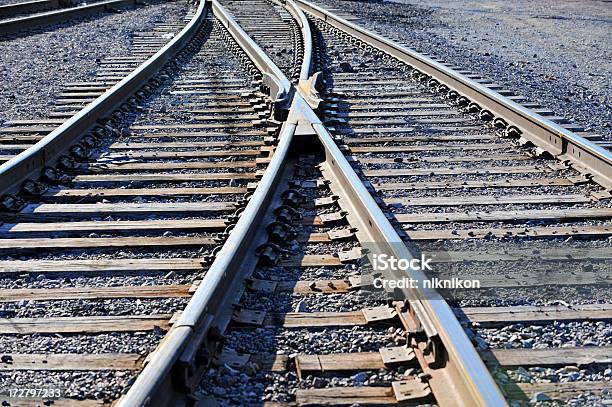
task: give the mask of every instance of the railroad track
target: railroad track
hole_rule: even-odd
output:
[[[136,0],[115,0],[99,1],[88,4],[85,2],[78,4],[74,3],[70,0],[37,0],[4,5],[0,5],[0,36],[17,35],[26,35],[34,29],[42,29],[54,24],[63,23],[74,20],[99,14],[105,12],[116,12],[127,7],[143,5],[143,3]]]
[[[10,347],[31,342],[22,329],[41,329],[43,334],[71,328],[76,338],[107,323],[108,335],[142,350],[89,352],[50,357],[31,349],[2,360],[10,372],[44,364],[43,370],[83,370],[90,379],[113,363],[114,382],[91,397],[125,406],[190,404],[203,405],[417,405],[505,405],[558,398],[587,403],[601,401],[609,382],[610,349],[609,240],[611,227],[609,153],[418,55],[367,32],[307,2],[225,2],[238,21],[215,0],[211,15],[203,2],[185,32],[198,32],[194,41],[139,98],[136,111],[112,114],[111,130],[93,150],[82,142],[69,159],[57,157],[78,138],[76,130],[49,154],[46,149],[77,123],[92,126],[99,118],[81,112],[0,168],[2,191],[16,193],[25,178],[56,162],[63,173],[57,187],[44,191],[45,185],[29,181],[17,196],[5,195],[4,251],[22,255],[2,262],[8,285],[26,285],[2,295],[9,312],[3,337]],[[430,278],[479,280],[481,290],[443,290],[403,287],[392,290],[373,289],[373,279],[398,280],[407,275],[421,282]],[[432,256],[433,272],[387,273],[372,269],[374,254],[406,259]],[[122,80],[84,109],[106,116],[144,82]],[[53,301],[84,298],[68,317],[52,319]],[[70,271],[70,281],[50,290],[46,278]],[[164,47],[178,52],[183,34]],[[573,286],[554,290],[555,282],[571,281]],[[165,65],[150,61],[150,75]],[[33,314],[46,320],[18,321]],[[285,34],[278,43],[272,33],[279,30]],[[562,156],[564,161],[544,157],[545,153]],[[589,301],[598,294],[604,302]]]
[[[302,36],[298,25],[291,15],[282,5],[271,3],[265,0],[256,0],[248,2],[238,1],[223,2],[224,6],[231,12],[239,25],[244,28],[258,45],[270,56],[273,61],[289,79],[294,80],[299,78],[304,53]],[[255,9],[265,14],[256,15],[251,12]],[[272,21],[268,16],[277,16]]]
[[[23,152],[41,140],[63,123],[69,119],[106,92],[158,51],[172,39],[173,33],[180,31],[185,23],[179,17],[175,21],[157,25],[151,30],[136,33],[133,38],[133,46],[131,55],[110,57],[100,60],[98,69],[93,80],[65,83],[62,90],[54,101],[54,106],[47,118],[41,119],[14,120],[5,122],[0,129],[0,163],[3,163]],[[184,17],[189,20],[191,16]]]
[[[20,395],[9,390],[33,385],[54,390],[49,393],[60,404],[81,399],[97,399],[95,405],[109,404],[126,390],[141,369],[147,354],[154,350],[198,286],[203,269],[234,224],[273,148],[266,139],[277,134],[278,123],[266,121],[273,106],[259,89],[261,76],[208,8],[202,7],[193,19],[192,39],[174,59],[169,59],[143,87],[138,87],[111,116],[94,118],[99,124],[75,146],[68,140],[60,140],[69,151],[57,159],[57,166],[38,169],[42,176],[23,185],[19,199],[4,196],[11,209],[2,213],[2,281],[2,347],[3,402],[21,406]],[[90,108],[115,89],[125,89],[117,84],[158,51],[170,55],[168,40],[159,41],[159,32],[136,38],[133,57],[105,60],[94,82],[69,84],[58,100],[58,108],[50,120],[31,122],[14,122],[4,129],[4,147],[15,153],[29,154],[31,149],[20,151],[15,143],[54,143],[58,125],[74,123],[83,107]],[[180,27],[162,25],[157,28],[163,33]],[[13,154],[4,168],[20,158]]]
[[[5,18],[13,18],[20,15],[32,13],[40,11],[45,11],[55,9],[60,7],[59,1],[51,0],[36,0],[38,1],[33,1],[16,3],[12,3],[0,5],[0,17]]]

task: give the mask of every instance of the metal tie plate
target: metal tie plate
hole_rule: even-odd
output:
[[[397,315],[396,309],[386,306],[380,306],[378,307],[363,308],[362,312],[367,322],[375,322],[392,319]]]
[[[266,311],[258,311],[245,309],[234,311],[232,318],[233,321],[239,324],[252,325],[257,325],[259,326],[263,324],[266,315]]]
[[[431,389],[428,384],[416,379],[411,380],[407,380],[397,381],[392,383],[392,387],[397,401],[399,402],[404,401],[424,398],[431,395]]]
[[[342,264],[343,263],[358,260],[362,258],[363,254],[361,248],[357,247],[347,251],[340,251],[338,252],[338,256]]]
[[[354,237],[356,230],[353,228],[343,228],[345,229],[341,229],[330,231],[327,233],[329,238],[333,241],[336,240],[345,240]]]
[[[413,350],[405,346],[399,346],[395,347],[384,347],[379,349],[384,365],[390,365],[400,363],[404,363],[414,361],[416,356]]]

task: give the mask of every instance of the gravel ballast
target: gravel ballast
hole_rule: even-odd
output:
[[[549,0],[535,3],[525,0],[506,2],[499,0],[483,0],[471,1],[461,0],[443,1],[405,0],[397,3],[387,2],[368,3],[360,1],[317,0],[318,5],[343,10],[361,19],[358,24],[409,46],[414,49],[443,59],[446,63],[458,65],[539,103],[561,116],[574,120],[588,131],[600,134],[607,140],[612,140],[609,75],[611,70],[610,55],[611,33],[609,23],[612,11],[606,3],[581,1],[560,3]]]
[[[5,38],[0,43],[0,53],[2,57],[0,64],[0,82],[8,85],[0,88],[0,125],[7,120],[42,118],[47,116],[54,104],[55,99],[65,83],[70,82],[91,80],[99,67],[100,60],[112,56],[129,56],[131,51],[133,34],[138,31],[146,31],[163,22],[168,23],[180,22],[187,10],[187,3],[181,2],[155,3],[149,6],[126,10],[116,14],[105,13],[77,22],[69,22],[49,27],[40,33],[14,38]]]
[[[25,0],[0,0],[0,6],[11,5],[17,4],[20,3],[25,2]]]

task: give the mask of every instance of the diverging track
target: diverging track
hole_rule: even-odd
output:
[[[372,195],[403,241],[409,242],[412,256],[421,252],[435,257],[436,268],[430,278],[476,280],[486,290],[443,292],[453,305],[452,309],[508,399],[513,403],[534,397],[584,400],[582,392],[600,393],[607,385],[604,373],[610,361],[610,335],[587,340],[579,336],[608,326],[609,304],[589,304],[596,297],[606,301],[610,270],[609,245],[611,209],[609,204],[610,168],[609,152],[444,67],[375,36],[302,1],[303,8],[322,20],[312,17],[315,39],[312,71],[323,74],[301,77],[299,89],[313,107],[325,106],[323,121],[361,180],[351,179],[349,185],[363,184],[369,191],[332,190],[333,197],[325,199],[331,219],[347,223],[340,234],[350,241],[354,229],[363,252],[377,253],[379,240],[394,241],[390,234],[378,240],[361,234],[370,227],[358,221],[367,217],[355,202]],[[237,314],[229,337],[231,346],[223,351],[242,368],[250,363],[265,365],[271,373],[248,384],[267,400],[307,404],[395,403],[403,401],[392,363],[368,365],[368,355],[358,355],[359,347],[348,348],[331,343],[323,349],[316,341],[342,342],[349,337],[328,327],[342,322],[343,314],[316,314],[347,309],[339,304],[351,304],[352,310],[385,303],[339,295],[342,290],[363,290],[377,274],[356,278],[363,264],[351,272],[334,272],[335,282],[313,276],[310,268],[285,267],[285,259],[317,248],[293,246],[290,253],[280,254],[281,273],[258,266],[256,273],[272,280],[273,299],[252,300],[252,293],[242,298],[246,304],[258,303],[257,312],[250,321]],[[489,375],[462,361],[460,352],[471,345],[461,344],[460,333],[446,338],[448,361],[424,366],[438,366],[428,383],[430,395],[414,390],[412,402],[424,402],[432,395],[438,404],[477,403],[502,403],[494,393],[448,391],[449,386],[462,382],[451,366],[456,362],[466,384]],[[424,340],[425,354],[445,354],[431,350],[448,325],[441,315],[455,319],[437,307],[444,302],[425,293],[423,314],[415,318],[439,335],[420,337],[421,328],[406,326],[404,335],[412,345]],[[228,388],[230,372],[221,365],[205,383],[205,390],[217,399],[244,403],[245,393]],[[258,352],[271,347],[288,356],[258,358]],[[326,152],[332,148],[323,126],[315,125]],[[271,17],[268,4],[259,9],[252,4],[253,15]],[[278,294],[293,285],[293,298],[278,300]],[[333,184],[338,174],[329,174],[315,185]],[[542,383],[545,375],[558,375],[557,381]],[[244,324],[262,327],[251,334]],[[311,361],[299,354],[321,354]],[[284,308],[289,312],[281,316],[270,314]],[[407,298],[419,297],[419,293],[404,292]],[[406,305],[408,309],[420,309],[419,303]],[[295,283],[277,276],[291,275]],[[335,321],[326,327],[325,316]],[[301,332],[289,332],[296,328],[310,328]],[[290,2],[286,6],[290,12],[296,7]],[[305,318],[303,326],[292,320]],[[318,91],[324,98],[315,104]],[[302,300],[305,292],[316,295]],[[302,372],[300,362],[309,366]],[[547,332],[541,340],[537,332]],[[310,371],[310,363],[320,367]],[[285,368],[291,372],[277,376]],[[549,159],[553,154],[563,161]],[[250,341],[263,344],[253,347]]]
[[[499,406],[535,397],[570,397],[606,388],[605,369],[610,360],[609,334],[598,337],[592,332],[609,330],[610,303],[594,304],[588,299],[609,289],[610,153],[411,51],[399,47],[306,2],[226,2],[245,31],[216,0],[209,11],[203,2],[184,32],[195,37],[190,44],[181,36],[165,47],[180,56],[152,61],[124,80],[34,146],[0,167],[0,186],[16,195],[4,195],[3,285],[9,313],[0,338],[10,350],[18,342],[38,344],[35,334],[64,333],[61,345],[78,343],[84,351],[60,356],[43,356],[42,344],[13,352],[11,374],[16,383],[26,366],[44,366],[41,370],[85,371],[72,382],[92,380],[113,361],[114,382],[89,396],[111,402],[127,391],[117,402],[120,406],[185,405],[476,405]],[[372,270],[374,255],[405,259],[433,257],[433,272]],[[478,280],[484,290],[439,291],[422,287],[422,282],[434,277]],[[373,280],[398,281],[406,276],[420,282],[416,287],[379,290]],[[567,281],[572,276],[580,288],[554,289],[554,280]],[[540,382],[540,376],[573,374],[574,379]],[[94,131],[63,156],[85,128]],[[562,330],[580,320],[573,337]],[[591,336],[592,347],[581,346],[584,332]],[[108,113],[135,95],[119,112]],[[41,178],[21,184],[42,170]],[[101,350],[95,347],[103,340],[110,344]],[[48,283],[49,275],[65,278]]]
[[[185,29],[151,58],[150,45],[135,47],[135,55],[106,66],[96,80],[64,97],[64,109],[42,126],[50,130],[27,129],[33,123],[13,123],[2,137],[10,144],[16,136],[35,144],[2,164],[4,193],[3,198],[0,274],[3,287],[1,293],[0,346],[2,350],[2,401],[15,406],[24,401],[11,390],[33,384],[53,390],[40,396],[55,399],[55,404],[88,404],[78,399],[97,399],[96,405],[110,404],[128,390],[143,367],[147,355],[159,345],[169,328],[183,325],[180,316],[251,195],[274,150],[279,124],[272,118],[283,95],[282,85],[263,75],[203,2]]]

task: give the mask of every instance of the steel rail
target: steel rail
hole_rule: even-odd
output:
[[[43,27],[77,18],[88,16],[116,7],[121,7],[134,4],[139,4],[141,0],[111,0],[82,6],[78,6],[64,9],[56,10],[38,14],[0,21],[0,35],[15,34],[30,29]]]
[[[279,145],[254,194],[231,234],[212,264],[179,320],[155,353],[128,393],[119,403],[119,407],[165,405],[156,403],[160,393],[169,395],[169,381],[173,370],[187,362],[188,372],[196,369],[198,349],[206,355],[203,362],[210,360],[209,355],[214,349],[209,346],[212,326],[222,332],[228,321],[223,308],[228,308],[237,295],[234,291],[240,288],[248,270],[243,261],[259,242],[253,238],[263,223],[262,217],[280,177],[294,136],[307,137],[319,141],[326,154],[325,170],[331,173],[335,186],[341,188],[342,204],[350,208],[351,218],[359,228],[360,240],[377,243],[377,252],[392,254],[399,258],[411,258],[412,255],[357,176],[327,130],[298,90],[293,96],[289,116],[283,127]],[[432,322],[444,345],[445,367],[435,370],[424,367],[425,371],[432,374],[430,384],[440,405],[487,406],[506,406],[505,400],[447,303],[433,290],[426,292],[415,288],[406,293],[406,297],[418,301],[427,312],[422,317]],[[411,277],[422,280],[425,276],[415,272]],[[216,10],[223,10],[217,3]]]
[[[205,1],[202,0],[194,16],[181,32],[155,54],[107,91],[31,147],[12,158],[0,166],[0,195],[16,191],[24,180],[35,175],[44,167],[53,165],[61,154],[89,131],[92,127],[96,126],[99,119],[107,115],[119,106],[158,72],[180,51],[185,47],[197,32],[205,18]]]
[[[62,2],[59,0],[33,0],[35,1],[30,1],[13,4],[1,5],[0,8],[0,17],[9,17],[15,15],[24,13],[28,13],[53,9],[58,8]]]
[[[269,211],[271,197],[279,187],[279,180],[283,175],[293,137],[296,131],[297,121],[294,114],[289,113],[289,117],[281,129],[278,145],[258,185],[232,231],[207,271],[198,288],[177,321],[151,356],[148,362],[126,395],[118,401],[117,407],[186,405],[191,391],[198,385],[199,374],[210,360],[209,355],[215,351],[213,331],[222,330],[229,322],[229,316],[222,311],[231,309],[232,301],[236,300],[237,287],[242,284],[246,275],[245,259],[254,252],[255,248],[266,241],[266,237],[257,235]],[[290,83],[280,70],[217,1],[212,0],[212,11],[260,70],[268,75],[268,82],[273,95],[281,98],[283,107],[288,104],[292,95]]]
[[[291,100],[292,85],[282,72],[237,23],[231,14],[216,0],[212,0],[212,8],[214,13],[218,20],[222,23],[253,62],[263,75],[263,86],[269,89],[270,94],[275,96],[275,116],[280,113],[279,119],[283,119],[283,115],[288,111]]]
[[[430,384],[439,405],[446,406],[502,406],[507,404],[503,395],[448,304],[436,290],[432,289],[415,288],[402,290],[405,298],[418,301],[426,312],[422,317],[430,320],[441,339],[446,354],[442,355],[445,363],[443,369],[426,369],[433,375]],[[342,202],[351,220],[350,225],[357,226],[359,241],[368,243],[371,257],[373,252],[410,260],[414,257],[363,184],[325,126],[310,107],[320,104],[314,101],[319,97],[318,93],[313,94],[315,78],[308,79],[300,77],[300,83],[307,83],[312,86],[298,86],[298,93],[294,96],[292,111],[301,113],[298,123],[301,136],[308,132],[307,128],[311,129],[322,145],[326,156],[325,166],[336,186],[341,192]],[[297,21],[306,20],[306,24],[300,24],[305,43],[312,41],[310,28],[303,12],[294,9],[296,4],[293,0],[286,0],[285,5]],[[411,271],[409,277],[419,281],[426,280],[424,272]],[[302,72],[310,72],[310,62],[306,62],[305,55]],[[407,276],[395,275],[388,277],[399,279]],[[453,387],[453,392],[447,390],[450,383]]]
[[[322,111],[324,107],[324,102],[316,88],[320,85],[321,73],[315,73],[311,77],[313,44],[312,34],[308,20],[305,14],[297,4],[292,0],[278,0],[282,4],[293,17],[301,30],[303,42],[304,52],[298,84],[298,88],[302,91],[302,95],[313,110],[318,113]]]
[[[503,395],[448,304],[435,289],[407,288],[402,290],[405,298],[416,302],[425,310],[425,314],[419,316],[423,325],[431,323],[439,336],[445,352],[439,356],[444,359],[442,368],[429,368],[426,363],[422,363],[425,373],[432,374],[429,383],[437,402],[441,406],[485,406],[496,407],[508,405]],[[375,253],[393,256],[398,259],[410,259],[414,257],[381,210],[334,141],[333,137],[305,101],[300,93],[294,97],[294,105],[300,106],[304,119],[323,146],[326,157],[324,172],[330,173],[330,177],[338,191],[337,195],[345,198],[338,202],[349,215],[350,224],[358,229],[357,234],[361,242],[366,244],[370,257]],[[408,274],[392,274],[385,277],[392,279],[412,278],[418,282],[427,279],[423,272],[409,271]]]
[[[525,139],[554,156],[562,160],[568,160],[575,165],[576,169],[592,177],[593,180],[608,190],[612,189],[612,153],[590,141],[570,131],[492,90],[417,52],[363,28],[305,0],[294,0],[304,11],[325,21],[333,26],[378,49],[393,57],[410,65],[428,75],[435,80],[471,100],[517,129]]]
[[[278,187],[278,181],[282,176],[290,146],[296,129],[296,124],[286,122],[279,137],[279,144],[254,193],[231,233],[209,268],[193,296],[177,321],[151,356],[148,362],[126,395],[118,401],[117,407],[155,406],[184,405],[190,389],[184,390],[185,378],[190,379],[193,389],[198,383],[198,375],[194,373],[198,368],[205,367],[208,358],[200,359],[201,354],[209,355],[215,351],[214,346],[208,343],[212,328],[221,329],[230,322],[223,310],[231,309],[232,302],[236,300],[232,292],[237,292],[236,287],[243,283],[245,276],[245,258],[252,254],[257,246],[264,243],[266,239],[257,239],[257,232],[263,224],[265,213],[269,205],[270,198]],[[178,379],[182,383],[177,387]]]
[[[310,74],[312,57],[312,51],[313,47],[312,42],[312,36],[308,20],[302,11],[293,0],[281,0],[281,2],[292,16],[300,28],[304,44],[303,59],[300,71],[299,81],[306,81],[310,78]]]

